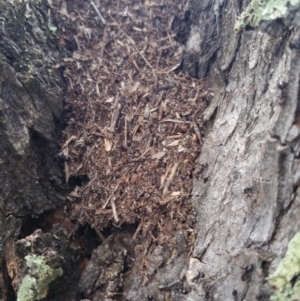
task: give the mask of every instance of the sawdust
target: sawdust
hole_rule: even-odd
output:
[[[88,177],[88,181],[78,185],[68,198],[71,204],[71,217],[83,223],[88,222],[98,231],[100,238],[104,239],[100,231],[110,223],[118,227],[125,223],[136,224],[138,228],[132,238],[142,235],[160,244],[168,244],[170,235],[181,228],[191,235],[194,222],[189,198],[192,187],[192,177],[195,161],[200,152],[204,133],[202,114],[209,101],[211,93],[206,82],[191,78],[180,71],[184,46],[179,42],[186,38],[183,34],[187,16],[182,0],[110,1],[87,1],[55,0],[52,7],[59,30],[58,44],[65,56],[56,68],[61,68],[68,85],[64,116],[67,126],[63,134],[63,144],[60,156],[65,162],[66,183],[72,178],[81,178]]]

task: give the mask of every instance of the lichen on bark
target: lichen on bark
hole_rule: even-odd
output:
[[[291,1],[283,0],[252,0],[240,17],[237,18],[234,29],[237,34],[239,32],[247,26],[256,27],[263,21],[270,21],[280,19],[287,17],[288,11],[289,6],[297,6],[300,2],[299,0],[289,0]]]
[[[273,273],[267,278],[269,283],[274,289],[273,293],[270,300],[273,301],[281,301],[300,300],[300,278],[299,280],[300,272],[300,232],[297,232],[288,245],[287,251],[284,257],[280,262],[275,272]]]
[[[17,301],[33,301],[42,299],[47,296],[49,285],[55,279],[63,274],[63,271],[61,267],[57,268],[53,268],[49,266],[46,260],[46,257],[33,254],[25,256],[26,264],[28,270],[27,274],[23,277],[17,296]]]

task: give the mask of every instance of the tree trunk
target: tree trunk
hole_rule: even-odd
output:
[[[15,242],[31,234],[37,229],[44,229],[57,222],[65,223],[63,219],[55,217],[53,213],[48,215],[43,213],[52,211],[57,208],[62,208],[65,199],[64,195],[69,189],[65,184],[61,161],[56,158],[59,151],[58,135],[63,123],[61,119],[64,84],[61,75],[54,67],[57,62],[59,52],[51,32],[51,18],[48,14],[49,6],[45,1],[0,1],[0,138],[0,192],[0,300],[16,300],[15,293],[19,288],[24,266],[24,257],[37,251],[53,250],[57,249],[57,244],[62,242],[64,251],[59,254],[68,253],[68,257],[75,255],[77,251],[69,249],[66,236],[59,226],[44,235],[38,232],[32,237],[31,241],[21,240],[16,248]],[[66,265],[70,265],[70,259],[66,258]],[[71,268],[65,267],[66,275]],[[76,278],[73,271],[70,279]]]
[[[190,8],[195,7],[196,15],[187,46],[199,47],[198,65],[199,76],[205,75],[206,70],[215,94],[214,98],[206,113],[206,120],[212,124],[207,134],[202,152],[198,160],[194,180],[193,203],[197,211],[198,220],[197,225],[198,233],[193,254],[190,258],[186,277],[191,289],[188,300],[269,300],[269,293],[265,278],[274,270],[285,253],[288,242],[300,228],[298,187],[299,183],[299,107],[299,72],[300,60],[298,23],[291,31],[285,27],[276,37],[257,29],[236,34],[233,31],[236,15],[240,13],[238,7],[244,8],[245,4],[227,1],[203,2],[193,1]],[[199,283],[194,283],[193,279],[200,270],[205,276]],[[204,27],[206,15],[211,17],[210,25]],[[206,48],[202,45],[209,47],[204,56],[200,53]],[[279,21],[274,21],[271,26],[276,28]],[[264,23],[264,28],[270,26]]]
[[[59,208],[66,204],[64,195],[73,189],[65,185],[60,162],[56,159],[59,151],[57,131],[61,130],[62,99],[64,84],[59,74],[53,71],[59,52],[54,43],[55,27],[49,14],[51,3],[26,1],[16,4],[0,2],[1,27],[0,46],[1,51],[0,74],[0,175],[1,179],[0,214],[0,257],[2,263],[0,273],[0,300],[15,300],[14,294],[20,287],[25,271],[25,255],[38,253],[52,270],[62,266],[66,287],[60,288],[59,278],[51,284],[46,300],[80,300],[80,292],[92,300],[101,300],[102,292],[93,292],[92,288],[101,270],[115,270],[123,284],[122,295],[106,295],[105,300],[235,300],[269,300],[272,291],[265,278],[275,270],[286,251],[288,243],[300,228],[299,169],[299,144],[300,124],[298,103],[299,95],[300,59],[299,7],[290,11],[284,20],[263,23],[258,29],[234,33],[235,20],[247,6],[240,1],[212,0],[190,0],[186,6],[188,36],[181,69],[198,78],[207,77],[214,94],[212,101],[204,114],[206,133],[204,144],[194,170],[192,200],[197,218],[196,227],[197,236],[192,254],[188,252],[183,231],[174,234],[177,245],[177,256],[170,261],[164,257],[164,249],[159,248],[145,257],[149,268],[145,275],[137,260],[126,274],[122,265],[125,256],[122,250],[129,245],[126,233],[121,237],[95,248],[95,243],[82,242],[82,238],[68,245],[73,225]],[[89,255],[94,248],[90,262],[82,272],[81,264],[84,250],[83,244]],[[49,226],[56,223],[61,224],[49,230]],[[51,211],[51,215],[41,215],[46,211]]]

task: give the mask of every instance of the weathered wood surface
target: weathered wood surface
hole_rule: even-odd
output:
[[[208,133],[199,159],[194,178],[193,203],[197,211],[198,220],[197,224],[198,234],[193,254],[190,258],[186,276],[191,290],[186,300],[268,300],[268,289],[264,277],[273,271],[284,254],[288,242],[300,228],[300,202],[298,194],[299,176],[299,129],[297,125],[298,113],[300,56],[299,47],[293,47],[299,39],[299,24],[291,31],[286,30],[281,36],[273,37],[257,29],[234,36],[232,22],[240,4],[235,1],[215,2],[205,11],[198,6],[199,17],[213,14],[213,8],[219,8],[220,20],[218,41],[212,49],[211,57],[215,56],[214,62],[210,61],[208,75],[212,80],[215,96],[211,107],[207,111],[207,120],[214,119],[212,127]],[[207,26],[206,33],[200,23],[195,25],[195,35],[204,37],[203,45],[214,33],[208,28],[216,28],[216,25]],[[194,278],[201,271],[206,276],[195,283]]]
[[[31,222],[41,214],[62,205],[64,200],[61,191],[66,190],[62,169],[57,160],[59,149],[57,131],[62,123],[60,120],[62,111],[62,95],[64,84],[59,72],[52,68],[55,64],[59,52],[52,41],[53,37],[48,28],[47,9],[46,4],[23,1],[0,1],[0,263],[0,300],[14,300],[14,294],[10,285],[11,280],[9,276],[14,278],[13,272],[20,272],[12,266],[8,266],[8,262],[12,257],[12,245],[20,233],[23,219],[27,222],[24,234],[31,234],[29,229],[34,230],[35,226]]]

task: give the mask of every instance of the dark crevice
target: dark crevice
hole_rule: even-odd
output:
[[[263,260],[261,263],[261,268],[264,278],[268,277],[269,273],[269,269],[271,262],[269,261]]]
[[[37,219],[30,216],[23,217],[22,224],[18,237],[18,239],[24,239],[39,229],[44,233],[52,232],[54,224],[61,224],[63,228],[67,231],[72,242],[81,247],[81,258],[89,258],[93,250],[98,246],[102,244],[102,240],[98,237],[97,231],[92,228],[92,226],[87,223],[81,224],[77,221],[71,220],[63,210],[64,209],[56,209],[43,213]],[[125,233],[133,236],[138,227],[138,223],[130,224],[125,223],[120,227],[116,227],[113,223],[109,223],[109,225],[101,231],[101,233],[105,239],[116,237]],[[129,263],[125,268],[127,270],[129,270]]]
[[[4,294],[6,298],[4,298],[5,300],[10,301],[14,301],[16,300],[16,296],[12,285],[12,281],[8,273],[6,262],[4,258],[3,258],[1,266],[2,266],[3,275],[3,279],[5,284],[5,288],[3,287],[0,288],[0,292],[2,292],[2,294],[0,294],[0,296],[4,296]]]
[[[22,220],[22,224],[18,237],[18,239],[22,239],[30,235],[35,231],[40,228],[44,233],[49,232],[52,228],[53,224],[55,221],[54,214],[55,216],[55,212],[56,211],[52,210],[51,211],[45,212],[38,217],[36,218],[29,216],[25,216]]]
[[[298,83],[298,95],[297,108],[295,114],[295,119],[294,117],[295,123],[299,128],[300,126],[300,83]]]
[[[135,232],[139,224],[140,223],[131,224],[125,223],[120,227],[116,227],[111,221],[108,226],[102,231],[103,235],[106,237],[120,233],[128,233],[133,235]]]
[[[173,30],[176,34],[175,40],[179,43],[185,45],[188,39],[190,33],[191,27],[191,12],[189,11],[185,11],[184,16],[181,20],[179,17],[175,16],[174,20],[172,24],[172,32]]]
[[[74,232],[73,233],[73,242],[77,244],[81,247],[81,260],[83,260],[86,258],[90,258],[92,251],[102,243],[102,242],[99,238],[96,232],[89,224],[81,225],[78,224]]]
[[[82,186],[86,185],[89,181],[89,179],[87,175],[80,175],[78,176],[72,176],[69,178],[68,185],[73,188],[75,188],[77,186],[81,187]]]
[[[50,232],[55,224],[61,224],[66,231],[72,236],[72,240],[80,245],[82,249],[84,254],[90,254],[93,249],[102,243],[99,239],[96,233],[89,224],[82,225],[75,221],[72,221],[63,210],[64,209],[59,208],[59,209],[49,211],[42,214],[37,218],[29,216],[24,217],[22,221],[22,225],[19,234],[18,239],[22,239],[30,235],[39,229],[44,233]],[[106,229],[103,231],[106,232]]]
[[[59,153],[59,143],[55,140],[49,140],[33,128],[31,128],[29,134],[30,132],[30,144],[33,151],[32,154],[32,162],[40,162],[36,166],[36,179],[39,183],[48,199],[53,205],[53,199],[57,198],[52,195],[61,194],[62,198],[59,198],[60,202],[63,197],[69,194],[78,184],[83,182],[86,183],[86,178],[75,180],[71,179],[69,185],[66,185],[65,181],[65,177],[63,173],[63,169],[64,167],[62,158],[56,155]],[[56,205],[60,206],[63,204],[59,204],[57,199]]]

